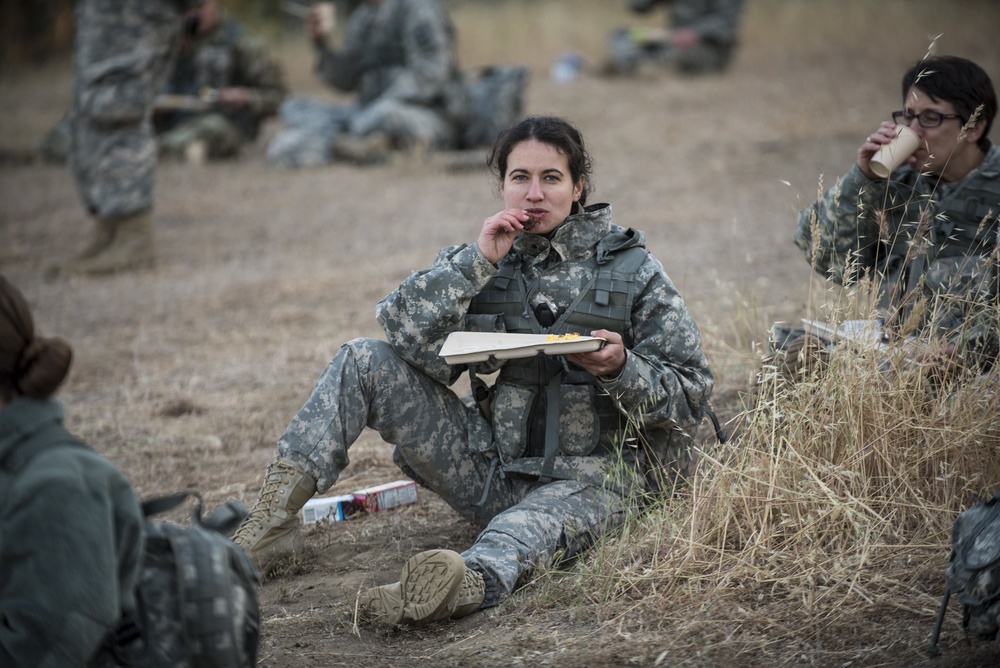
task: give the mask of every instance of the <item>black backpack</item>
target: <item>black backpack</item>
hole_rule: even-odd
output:
[[[944,572],[947,588],[940,608],[928,653],[934,656],[940,653],[937,642],[950,595],[954,594],[963,606],[963,629],[983,639],[993,638],[1000,646],[1000,489],[990,499],[979,502],[960,513],[953,524],[952,535],[952,556]]]
[[[255,666],[260,633],[259,574],[249,556],[226,536],[247,514],[246,508],[235,499],[221,505],[202,519],[202,498],[197,492],[186,491],[143,501],[145,547],[136,595],[138,608],[107,639],[90,664],[90,668],[109,668],[121,666],[140,668],[248,668]],[[56,447],[89,447],[74,438],[61,438],[32,449],[16,448],[0,465],[0,472],[12,477],[38,454]],[[197,500],[190,525],[149,519],[178,506],[189,498]]]
[[[523,114],[525,93],[529,77],[527,67],[520,65],[492,65],[481,68],[471,69],[463,73],[468,97],[468,112],[460,143],[463,148],[468,149],[491,146],[501,132],[520,120]]]

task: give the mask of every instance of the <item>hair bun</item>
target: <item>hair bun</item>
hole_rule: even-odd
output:
[[[15,388],[22,394],[38,398],[44,398],[53,394],[66,377],[72,360],[72,349],[67,341],[59,337],[46,338],[36,336],[22,352],[16,373]]]

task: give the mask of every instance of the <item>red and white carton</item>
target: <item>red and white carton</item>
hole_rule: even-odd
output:
[[[355,491],[352,496],[356,506],[370,512],[375,512],[407,504],[417,502],[417,491],[416,482],[409,480],[400,480]]]
[[[318,497],[310,499],[302,508],[302,517],[304,525],[314,524],[323,520],[342,521],[358,510],[353,494],[328,497]]]

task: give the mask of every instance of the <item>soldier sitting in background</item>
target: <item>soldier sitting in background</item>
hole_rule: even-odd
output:
[[[682,72],[688,74],[702,74],[724,71],[730,63],[737,43],[738,26],[744,4],[743,0],[629,0],[628,7],[636,13],[646,13],[660,3],[670,7],[669,31],[619,28],[611,34],[610,45],[611,56],[605,67],[607,72],[613,74],[634,74],[643,62],[649,62],[675,66]]]
[[[878,317],[871,329],[880,336],[879,345],[903,346],[919,337],[915,359],[947,373],[964,368],[989,370],[1000,355],[997,318],[998,273],[997,267],[1000,191],[1000,148],[988,137],[998,109],[996,92],[987,73],[974,62],[955,56],[936,56],[917,61],[902,77],[901,108],[891,114],[859,145],[855,162],[839,181],[799,214],[794,240],[815,271],[836,284],[855,289],[865,278],[873,281]],[[778,324],[772,329],[771,349],[764,362],[776,364],[791,380],[825,356],[834,342],[806,333],[804,329]],[[920,140],[915,152],[893,171],[879,175],[873,167],[875,154],[900,134],[902,126],[908,126]]]
[[[222,15],[218,0],[207,0],[202,7],[191,11],[187,18],[186,35],[177,64],[154,112],[154,124],[159,138],[160,154],[166,156],[198,155],[199,150],[190,148],[201,146],[209,158],[225,158],[235,156],[242,145],[256,139],[262,121],[276,114],[286,92],[282,71],[262,41],[244,34],[239,22]],[[194,98],[191,108],[185,108],[183,97]],[[172,104],[169,96],[181,96],[180,104]]]
[[[332,104],[308,98],[291,98],[282,105],[280,116],[286,126],[268,148],[268,161],[275,164],[294,167],[324,165],[336,158],[362,164],[383,161],[392,149],[451,148],[458,146],[468,104],[467,95],[454,52],[454,29],[446,12],[436,0],[365,0],[349,15],[341,48],[332,49],[326,44],[332,21],[325,19],[322,6],[314,6],[307,20],[307,34],[317,51],[317,73],[324,82],[341,91],[358,93],[352,104]]]
[[[256,139],[261,123],[267,118],[275,115],[286,93],[282,70],[261,40],[246,35],[238,21],[224,15],[218,0],[206,0],[202,6],[191,10],[186,14],[184,36],[176,64],[166,85],[156,99],[153,117],[161,157],[184,158],[194,161],[235,157],[242,146]],[[38,144],[44,159],[54,162],[64,162],[69,148],[69,126],[65,119]]]

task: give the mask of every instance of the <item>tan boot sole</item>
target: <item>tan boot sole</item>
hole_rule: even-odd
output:
[[[402,621],[415,624],[419,624],[449,617],[450,613],[449,605],[454,601],[463,582],[466,568],[463,559],[458,553],[448,550],[429,550],[414,556],[403,567],[400,581],[402,598]]]

